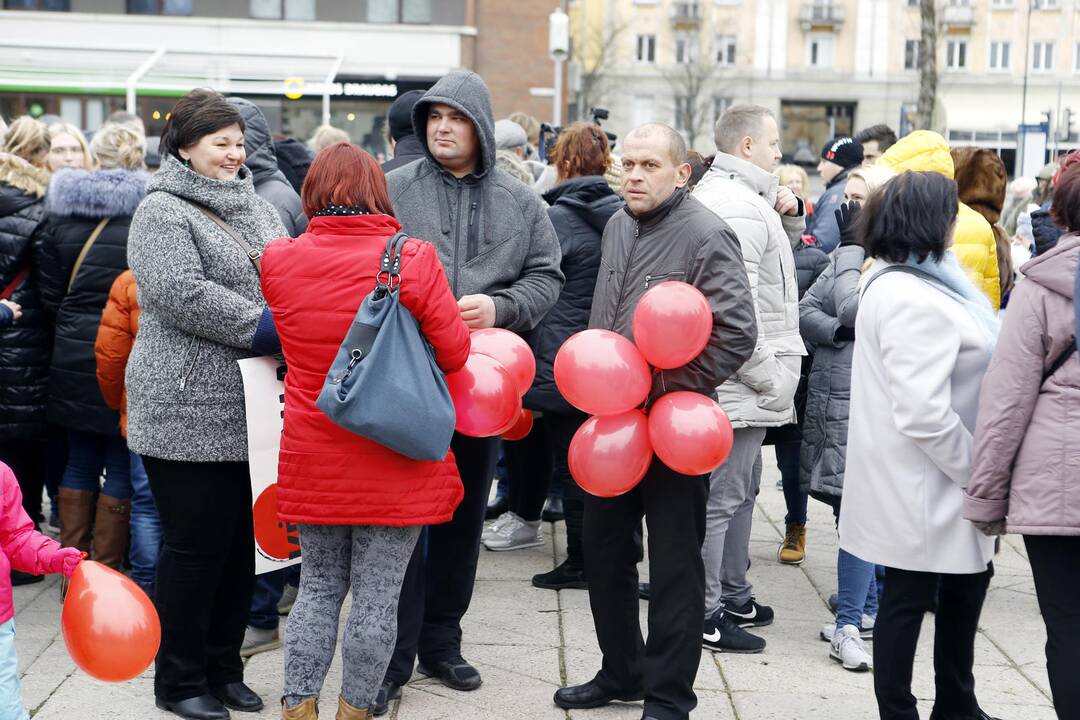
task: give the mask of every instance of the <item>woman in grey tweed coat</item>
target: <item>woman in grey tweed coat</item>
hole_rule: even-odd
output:
[[[263,701],[243,683],[243,667],[239,653],[247,622],[254,577],[254,549],[243,386],[237,360],[278,351],[273,323],[261,292],[259,274],[251,257],[199,207],[214,213],[257,250],[286,233],[276,210],[255,194],[250,171],[244,166],[243,121],[236,108],[215,92],[196,89],[176,103],[161,141],[163,161],[133,219],[128,250],[142,309],[140,327],[126,372],[130,448],[142,456],[161,520],[164,542],[158,570],[155,599],[164,632],[156,666],[155,693],[158,706],[193,720],[214,720],[230,717],[227,708],[256,712]]]

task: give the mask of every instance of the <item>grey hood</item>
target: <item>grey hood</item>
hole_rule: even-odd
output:
[[[413,126],[416,137],[420,139],[426,157],[441,168],[438,162],[431,154],[426,143],[426,129],[430,107],[434,104],[445,104],[462,112],[472,121],[480,141],[481,157],[479,168],[473,174],[477,177],[484,177],[496,164],[496,149],[493,113],[489,91],[480,76],[470,71],[454,71],[441,78],[414,106],[412,112]]]
[[[260,184],[278,172],[279,168],[269,125],[262,111],[253,103],[243,98],[233,97],[227,101],[238,109],[245,122],[244,138],[246,154],[245,164],[252,172],[256,184]]]

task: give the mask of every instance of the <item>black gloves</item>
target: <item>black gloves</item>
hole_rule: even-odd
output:
[[[854,201],[844,203],[834,212],[840,236],[839,246],[861,246],[862,242],[857,236],[855,229],[855,222],[861,207],[859,203]]]

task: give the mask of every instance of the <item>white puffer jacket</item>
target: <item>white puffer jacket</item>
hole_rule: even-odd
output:
[[[799,330],[798,290],[790,237],[798,238],[805,226],[805,217],[781,216],[774,209],[778,185],[777,177],[748,162],[724,153],[717,153],[711,168],[695,188],[693,195],[730,225],[739,238],[754,300],[758,327],[757,345],[752,356],[734,376],[717,389],[719,402],[736,428],[782,426],[796,421],[794,397],[799,381],[801,358],[806,352]]]

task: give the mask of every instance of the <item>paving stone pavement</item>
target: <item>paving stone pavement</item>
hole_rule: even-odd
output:
[[[482,552],[473,604],[464,622],[464,655],[481,669],[485,684],[473,693],[458,693],[419,676],[405,688],[402,699],[391,707],[391,720],[503,720],[518,718],[561,720],[638,720],[641,704],[622,704],[596,710],[565,712],[552,705],[552,694],[560,685],[590,680],[601,664],[585,590],[558,593],[531,588],[530,575],[550,569],[564,554],[563,527],[558,523],[552,543],[550,525],[544,526],[548,542],[542,547],[507,553]],[[774,557],[783,532],[784,505],[770,448],[764,449],[767,467],[755,516],[751,575],[759,600],[776,608],[776,623],[759,631],[769,644],[761,655],[726,655],[703,652],[695,687],[700,701],[694,717],[726,720],[876,719],[871,675],[846,672],[828,658],[828,646],[817,638],[821,625],[831,619],[824,600],[835,590],[836,538],[830,509],[812,499],[807,561],[800,567],[779,566]],[[1045,635],[1022,542],[1019,537],[1007,537],[999,554],[976,645],[976,687],[982,707],[1001,720],[1053,720],[1043,649]],[[51,577],[44,583],[15,589],[17,637],[25,703],[36,720],[165,719],[175,717],[154,708],[151,671],[128,683],[102,684],[76,669],[66,652],[60,632],[58,579]],[[267,708],[257,715],[234,713],[234,718],[280,716],[276,706],[282,685],[282,651],[277,649],[250,659],[245,680],[267,701]],[[932,659],[933,615],[924,625],[915,674],[915,690],[924,719],[929,716],[933,691]],[[338,656],[326,680],[320,716],[333,719],[342,670]],[[645,629],[647,604],[641,603],[641,621]]]

